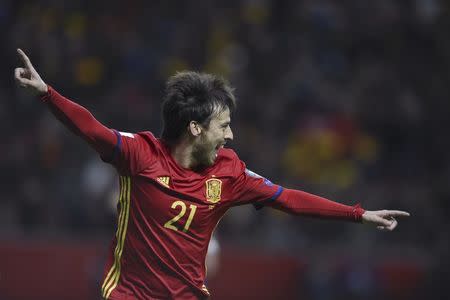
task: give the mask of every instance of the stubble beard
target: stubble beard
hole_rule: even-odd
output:
[[[193,155],[194,158],[200,168],[203,167],[208,167],[214,164],[217,154],[215,147],[215,146],[203,143],[203,144],[198,145],[194,148]]]

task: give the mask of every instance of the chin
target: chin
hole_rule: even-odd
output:
[[[199,166],[201,166],[203,168],[212,166],[215,162],[215,153],[213,158],[212,156],[210,157],[204,157],[203,159],[199,160]]]
[[[207,162],[206,161],[207,166],[212,166],[215,162],[217,158],[218,154],[217,152],[216,152],[212,154],[209,158]]]
[[[217,159],[213,158],[211,159],[207,162],[207,166],[212,166],[215,162],[215,160]]]

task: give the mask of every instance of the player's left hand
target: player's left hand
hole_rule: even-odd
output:
[[[398,224],[396,217],[407,217],[411,215],[408,212],[395,210],[380,210],[378,211],[366,211],[362,216],[362,222],[368,224],[372,224],[378,227],[377,229],[385,231],[393,231]]]

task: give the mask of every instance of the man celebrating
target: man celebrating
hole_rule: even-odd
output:
[[[245,165],[232,150],[223,148],[227,141],[234,139],[230,124],[230,117],[236,105],[233,91],[224,80],[213,75],[194,72],[181,72],[168,79],[162,108],[163,130],[161,138],[155,137],[151,132],[129,133],[120,132],[106,127],[96,120],[89,111],[59,94],[42,80],[23,51],[18,48],[18,53],[25,67],[15,68],[15,79],[19,85],[38,95],[56,117],[70,130],[81,137],[95,149],[103,160],[114,165],[120,176],[120,189],[117,230],[112,243],[101,289],[103,299],[204,299],[210,295],[204,283],[206,274],[205,259],[210,238],[219,221],[228,209],[236,205],[253,204],[258,207],[269,206],[293,214],[338,219],[375,225],[378,229],[391,231],[398,225],[395,217],[409,216],[408,212],[387,210],[375,211],[366,211],[357,205],[347,206],[300,191],[281,187],[246,169]]]

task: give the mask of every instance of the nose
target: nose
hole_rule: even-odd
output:
[[[233,133],[230,127],[228,127],[225,134],[225,139],[228,140],[233,140]]]

